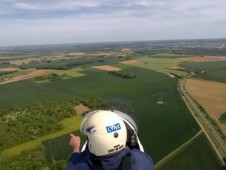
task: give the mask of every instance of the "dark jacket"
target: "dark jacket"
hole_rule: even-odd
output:
[[[101,164],[101,166],[103,170],[121,170],[122,168],[122,160],[125,155],[130,158],[131,164],[131,170],[154,170],[153,162],[151,158],[146,154],[145,153],[140,151],[141,150],[134,149],[130,150],[127,146],[126,148],[119,152],[112,155],[106,156],[97,157],[90,153],[88,149],[83,152],[79,153],[73,153],[70,158],[68,165],[67,170],[89,170],[93,169],[93,163],[99,162],[97,163]]]

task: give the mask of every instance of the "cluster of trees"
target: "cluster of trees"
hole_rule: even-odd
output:
[[[102,98],[96,97],[89,97],[91,98],[80,99],[80,103],[81,103],[86,106],[92,109],[110,109],[109,103],[108,105]]]
[[[0,62],[0,64],[9,64],[11,63],[7,61],[4,61]]]
[[[170,72],[168,73],[178,78],[179,79],[182,77],[174,73]],[[182,71],[183,71],[183,70],[182,69]]]
[[[47,64],[43,65],[38,65],[34,68],[39,69],[46,69],[61,70],[65,70],[69,69],[66,65],[62,64],[63,65],[58,64],[54,65],[55,64]]]
[[[52,73],[50,74],[46,75],[48,76],[38,76],[33,79],[36,81],[46,81],[46,80],[50,81],[54,81],[61,80],[63,77],[68,76],[66,74],[60,75],[56,73]]]
[[[63,119],[69,117],[73,115],[73,104],[65,102],[43,102],[34,104],[27,107],[19,109],[15,112],[8,112],[10,113],[1,117],[0,130],[0,135],[5,137],[0,139],[0,150],[3,150],[23,142],[34,139],[52,132],[62,129],[62,126],[58,122]]]
[[[127,73],[129,72],[125,73],[124,73],[113,71],[109,71],[108,73],[112,75],[121,77],[127,79],[132,79],[136,78],[136,75],[135,75],[131,73]]]
[[[67,166],[67,158],[64,159],[66,160],[55,161],[52,163],[51,164],[46,161],[45,156],[45,151],[43,147],[41,146],[40,146],[36,148],[35,149],[23,151],[21,154],[16,156],[4,158],[5,159],[0,159],[0,169],[5,170],[14,170],[16,169],[21,170],[25,169],[27,170],[42,169],[61,170],[65,170]]]
[[[29,170],[38,169],[48,169],[47,161],[45,159],[44,154],[44,150],[42,147],[38,147],[36,148],[28,151],[24,151],[19,155],[12,157],[5,158],[0,160],[0,169],[8,170],[23,169]]]
[[[0,72],[0,76],[1,76],[9,74],[16,72],[17,71],[2,71]]]
[[[66,64],[68,65],[66,66],[70,68],[79,66],[92,63],[94,62],[90,60],[81,60],[79,61]]]
[[[13,109],[13,111],[8,110],[9,113],[0,117],[0,136],[3,136],[0,139],[0,150],[6,149],[29,140],[32,140],[45,135],[63,129],[62,125],[58,123],[60,121],[64,119],[72,116],[75,114],[73,108],[75,106],[81,103],[91,108],[106,108],[107,104],[100,98],[96,98],[79,99],[75,99],[68,101],[55,101],[53,102],[45,101],[30,105],[24,108],[17,109],[17,110]],[[3,111],[0,115],[7,112],[7,111]]]

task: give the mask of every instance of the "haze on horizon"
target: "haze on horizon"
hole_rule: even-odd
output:
[[[74,43],[99,42],[127,41],[150,40],[188,39],[222,38],[226,38],[226,0],[189,0],[191,1],[183,0],[82,0],[84,1],[73,0],[0,0],[0,46],[28,45],[43,44]]]

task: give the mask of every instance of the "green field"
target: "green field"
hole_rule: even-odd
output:
[[[38,84],[31,80],[22,81],[0,86],[0,104],[1,108],[12,106],[24,106],[25,104],[33,103],[44,100],[70,99],[76,96],[84,97],[97,96],[107,99],[120,99],[128,102],[133,108],[137,121],[142,123],[139,124],[139,135],[146,151],[152,156],[155,162],[157,162],[170,152],[188,140],[200,130],[181,98],[177,90],[177,79],[172,79],[165,75],[157,72],[140,68],[129,68],[122,71],[127,72],[135,73],[138,78],[132,79],[125,79],[110,75],[105,71],[94,69],[92,69],[81,72],[87,75],[60,81]],[[164,104],[160,105],[156,104],[160,99]]]
[[[156,170],[221,170],[221,163],[218,158],[215,152],[211,147],[205,135],[202,132],[202,134],[195,138],[195,139],[185,146],[171,157],[167,160],[163,164],[156,167]]]
[[[84,76],[84,74],[80,72],[84,71],[84,69],[78,68],[72,68],[74,69],[64,70],[55,70],[49,71],[50,76],[52,74],[58,74],[56,75],[60,77],[60,81],[61,80],[67,79],[75,77]],[[51,81],[48,77],[48,75],[46,76],[40,76],[42,77],[46,80],[42,80],[38,81],[35,79],[34,80],[38,83],[47,83]]]
[[[210,62],[183,62],[178,65],[187,69],[196,70],[200,71],[203,70],[208,71],[212,70],[216,70],[224,68],[226,68],[226,62],[224,61],[214,61]]]
[[[164,73],[170,72],[176,74],[180,76],[184,76],[187,75],[187,72],[179,70],[172,69],[172,67],[175,67],[179,65],[179,63],[180,63],[186,60],[185,58],[156,58],[146,57],[137,58],[139,59],[137,60],[141,62],[139,63],[134,65],[141,68],[143,68],[153,70],[160,72],[166,72]]]
[[[158,53],[153,55],[150,57],[155,58],[181,58],[186,57],[184,58],[189,57],[192,55],[175,54],[176,53],[174,53]]]
[[[67,158],[69,158],[72,153],[72,148],[69,144],[70,138],[69,134],[65,134],[67,135],[64,135],[57,137],[53,139],[47,140],[42,142],[44,146],[45,150],[45,156],[49,164],[53,163],[55,161],[63,160],[67,160]],[[73,134],[78,135],[80,135],[80,131],[78,130],[76,131],[74,131]],[[83,143],[85,141],[85,137],[83,136],[81,136],[81,142]]]
[[[222,123],[226,123],[226,112],[225,112],[219,117],[219,121],[224,122]]]
[[[183,62],[178,65],[180,66],[190,70],[197,71],[198,74],[195,77],[207,80],[215,81],[219,82],[226,83],[226,62],[224,61],[215,61],[211,62]],[[200,72],[203,71],[203,73]]]
[[[197,78],[199,78],[207,80],[215,81],[219,82],[226,83],[226,68],[222,69],[214,70],[206,72],[205,73],[200,75],[196,75]]]

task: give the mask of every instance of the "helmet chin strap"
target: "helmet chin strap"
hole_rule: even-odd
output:
[[[132,147],[136,146],[136,136],[133,129],[129,129],[128,132],[128,133],[130,137],[130,142]]]
[[[82,152],[86,149],[88,142],[87,140],[86,140],[82,147],[81,152]]]
[[[144,149],[139,139],[139,138],[136,133],[135,129],[133,127],[126,119],[122,118],[124,122],[125,120],[126,124],[128,124],[133,131],[133,135],[131,137],[131,144],[137,145],[136,144],[135,142],[137,141],[139,148],[140,151],[144,152]]]

